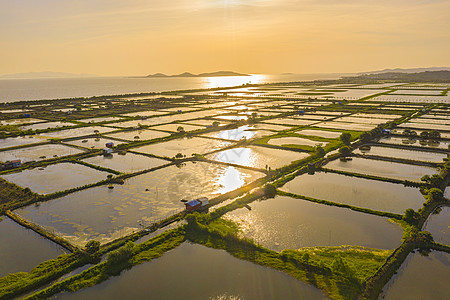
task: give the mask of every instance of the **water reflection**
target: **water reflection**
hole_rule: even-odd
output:
[[[206,77],[205,80],[205,88],[227,87],[234,86],[238,86],[248,84],[257,84],[262,82],[266,79],[267,75],[252,75],[248,76],[232,76],[210,77]]]
[[[168,252],[159,258],[135,267],[98,285],[84,289],[72,294],[68,293],[61,294],[56,298],[65,299],[164,299],[259,299],[263,300],[276,299],[290,299],[303,300],[326,299],[325,295],[315,287],[306,284],[286,274],[270,268],[260,266],[247,261],[238,259],[222,250],[218,250],[195,244],[184,243],[177,248]]]

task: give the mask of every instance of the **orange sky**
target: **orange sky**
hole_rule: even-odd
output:
[[[0,0],[0,74],[48,71],[97,74],[110,76],[119,75],[142,75],[159,72],[171,74],[187,71],[196,73],[220,70],[231,70],[249,73],[305,73],[354,72],[401,67],[450,66],[450,1],[400,0],[385,1],[353,0],[187,0],[76,0],[42,0],[36,1],[14,0]]]

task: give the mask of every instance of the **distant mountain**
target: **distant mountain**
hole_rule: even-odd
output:
[[[372,74],[391,73],[417,73],[429,71],[450,71],[450,67],[429,67],[427,68],[414,68],[404,69],[400,68],[392,69],[387,69],[375,71],[365,72],[358,73],[358,75],[368,74]]]
[[[25,73],[21,73],[9,74],[1,75],[0,78],[7,79],[27,79],[48,78],[78,78],[83,77],[81,78],[92,77],[96,77],[99,75],[87,74],[76,74],[72,73],[56,72],[29,72]]]
[[[154,78],[175,77],[211,77],[232,76],[251,76],[247,74],[236,73],[238,72],[226,71],[217,71],[217,72],[194,74],[187,72],[175,75],[168,75],[161,73],[151,74],[144,77],[150,78]]]

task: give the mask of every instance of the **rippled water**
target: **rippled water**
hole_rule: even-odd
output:
[[[332,173],[317,172],[313,175],[305,174],[297,177],[280,188],[285,191],[305,196],[341,203],[382,211],[398,213],[403,213],[408,208],[419,209],[425,200],[419,189],[391,183],[348,176]]]
[[[98,170],[78,164],[66,163],[60,163],[58,164],[50,165],[43,168],[36,168],[24,170],[20,172],[1,175],[1,177],[8,181],[16,184],[22,187],[29,187],[34,192],[41,194],[48,194],[68,189],[82,186],[100,181],[105,180],[110,173]]]
[[[450,253],[432,251],[428,256],[424,256],[419,253],[410,253],[407,258],[397,273],[391,279],[385,287],[380,299],[410,299],[425,300],[450,299]]]
[[[126,299],[130,298],[135,299],[219,299],[223,300],[258,299],[264,300],[269,299],[326,299],[325,295],[315,287],[306,284],[284,273],[235,258],[223,250],[217,250],[194,244],[190,244],[186,242],[177,248],[150,262],[135,266],[131,270],[125,271],[118,277],[113,277],[107,281],[96,286],[84,289],[72,294],[68,293],[59,294],[58,299]]]
[[[275,149],[265,147],[250,146],[244,147],[234,148],[218,152],[207,156],[210,159],[222,162],[263,169],[267,166],[273,169],[279,168],[283,166],[288,165],[294,161],[302,159],[310,155],[308,153],[304,153],[285,150]]]
[[[442,153],[421,151],[394,148],[377,146],[371,146],[371,150],[362,150],[358,149],[354,151],[355,153],[362,154],[372,155],[405,159],[409,159],[421,161],[436,162],[442,162],[443,157],[444,158],[448,156]]]
[[[125,173],[132,173],[161,166],[171,162],[165,160],[132,153],[127,153],[123,155],[115,153],[109,156],[105,156],[101,155],[88,158],[83,160],[88,163],[99,166]]]
[[[435,241],[442,244],[450,245],[450,207],[446,206],[437,209],[434,213],[430,215],[424,227],[424,230],[428,231],[432,234]]]
[[[384,177],[398,179],[402,180],[419,181],[423,175],[427,175],[438,174],[438,170],[434,168],[429,167],[412,165],[392,162],[353,157],[351,161],[347,161],[335,160],[327,164],[326,168],[364,174]]]
[[[3,219],[0,223],[0,278],[8,274],[8,273],[23,272],[27,272],[42,262],[51,259],[55,258],[59,255],[64,253],[63,248],[47,239],[42,237],[33,231],[25,228],[19,225],[4,215]]]
[[[123,185],[114,185],[114,189],[110,189],[106,186],[95,187],[42,203],[38,206],[30,206],[16,210],[18,214],[61,235],[79,245],[84,245],[89,239],[96,239],[102,242],[106,242],[140,229],[140,224],[147,225],[180,211],[185,207],[181,199],[195,199],[201,197],[213,197],[233,190],[251,182],[263,176],[262,173],[202,162],[198,163],[188,162],[179,166],[171,166],[127,179]]]
[[[0,161],[4,162],[19,159],[23,162],[37,161],[46,159],[50,159],[56,157],[60,157],[83,153],[83,151],[72,147],[59,144],[47,144],[45,145],[40,145],[29,147],[11,150],[4,151],[0,152]]]
[[[273,199],[254,202],[250,204],[251,210],[243,208],[227,213],[226,217],[238,223],[244,235],[271,249],[278,251],[285,249],[295,249],[303,247],[324,246],[357,245],[386,249],[393,249],[399,245],[402,235],[402,229],[397,225],[389,222],[387,218],[356,212],[348,209],[312,203],[304,200],[278,196]]]

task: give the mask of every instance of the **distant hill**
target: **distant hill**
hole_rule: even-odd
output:
[[[175,75],[168,75],[161,73],[159,73],[151,74],[144,77],[150,78],[154,78],[175,77],[211,77],[232,76],[249,76],[251,75],[228,71],[218,71],[216,72],[206,73],[194,74],[187,72]]]
[[[10,74],[1,75],[0,78],[7,79],[28,79],[49,78],[79,78],[94,77],[98,77],[98,75],[88,74],[76,74],[72,73],[56,72],[28,72],[24,73],[20,73]]]
[[[450,83],[450,70],[444,70],[440,71],[429,71],[413,73],[391,72],[371,74],[365,74],[357,76],[349,77],[344,77],[339,81],[358,82],[368,82],[381,81],[404,82],[419,82],[442,83]]]
[[[372,74],[391,73],[417,73],[429,71],[450,71],[450,67],[429,67],[427,68],[411,68],[405,69],[399,68],[391,69],[387,69],[375,71],[365,72],[358,73],[358,75],[368,74]]]

